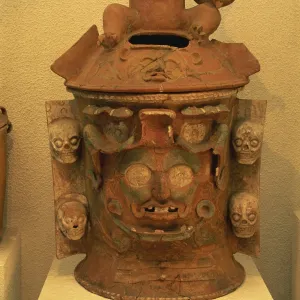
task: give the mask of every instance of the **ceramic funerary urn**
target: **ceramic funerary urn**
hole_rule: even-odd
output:
[[[0,236],[2,235],[3,229],[3,224],[4,202],[5,198],[6,182],[6,177],[7,151],[7,134],[11,129],[11,124],[8,119],[7,113],[5,108],[0,106]]]
[[[213,299],[232,292],[242,284],[245,278],[244,268],[234,259],[233,254],[239,252],[255,256],[259,254],[259,175],[266,102],[237,99],[237,91],[249,82],[249,76],[259,71],[259,63],[243,44],[224,43],[208,38],[218,27],[221,20],[219,9],[234,0],[198,0],[193,8],[185,9],[185,0],[130,0],[128,7],[113,3],[105,9],[103,31],[99,34],[96,26],[91,27],[80,40],[52,65],[52,71],[66,79],[65,85],[76,99],[71,101],[51,101],[46,103],[54,183],[57,257],[62,258],[79,253],[85,253],[86,257],[75,269],[76,280],[89,291],[110,299]]]

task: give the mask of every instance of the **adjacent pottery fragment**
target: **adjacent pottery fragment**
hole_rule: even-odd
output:
[[[11,129],[11,124],[8,119],[6,110],[5,108],[0,106],[0,232],[2,235],[3,225],[3,213],[5,196],[6,182],[6,174],[7,154],[7,134]]]
[[[233,253],[240,252],[255,256],[259,254],[259,172],[266,107],[266,101],[237,99],[237,90],[249,83],[249,76],[259,71],[259,63],[243,44],[223,43],[208,38],[218,27],[222,18],[218,8],[231,4],[233,0],[196,1],[198,5],[190,9],[185,9],[185,0],[129,0],[129,6],[110,4],[104,12],[103,34],[99,34],[95,25],[69,50],[52,65],[52,70],[66,80],[65,84],[76,99],[69,101],[50,101],[46,104],[53,172],[56,221],[56,235],[57,257],[62,258],[78,253],[86,253],[86,257],[75,269],[75,279],[89,291],[110,299],[213,299],[232,292],[242,284],[245,278],[244,268],[234,260]]]

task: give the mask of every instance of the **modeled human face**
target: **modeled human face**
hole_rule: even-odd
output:
[[[154,231],[176,228],[185,224],[194,207],[195,194],[202,174],[201,169],[201,162],[198,156],[177,148],[175,149],[137,149],[126,152],[126,153],[119,162],[118,172],[115,176],[118,180],[120,199],[107,199],[107,203],[108,211],[113,214],[116,218],[120,219],[131,228],[141,226],[145,228],[153,228]]]

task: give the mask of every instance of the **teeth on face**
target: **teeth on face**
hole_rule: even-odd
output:
[[[169,209],[168,207],[163,208],[159,207],[155,207],[155,212],[160,213],[167,213]]]
[[[149,206],[144,210],[147,212],[164,213],[173,212],[177,212],[178,210],[178,208],[172,206],[168,207],[159,207]]]

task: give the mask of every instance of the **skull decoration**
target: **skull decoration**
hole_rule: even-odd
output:
[[[255,163],[260,156],[261,152],[262,145],[263,131],[263,127],[261,124],[250,121],[244,121],[239,123],[238,123],[234,129],[233,134],[233,146],[236,153],[237,160],[241,164],[250,165]]]
[[[246,192],[242,192],[233,195],[230,201],[230,216],[231,222],[233,226],[233,230],[236,236],[240,238],[251,238],[256,232],[258,228],[259,210],[258,198],[253,195]]]
[[[76,120],[69,118],[62,118],[64,119],[59,119],[52,122],[49,126],[49,135],[51,152],[53,157],[58,161],[64,164],[71,164],[77,161],[79,154],[79,147],[81,139],[80,129],[79,124]]]
[[[73,240],[78,240],[82,238],[85,234],[87,225],[87,210],[84,204],[78,201],[70,201],[62,204],[58,209],[57,216],[59,227],[61,231],[68,239]]]

